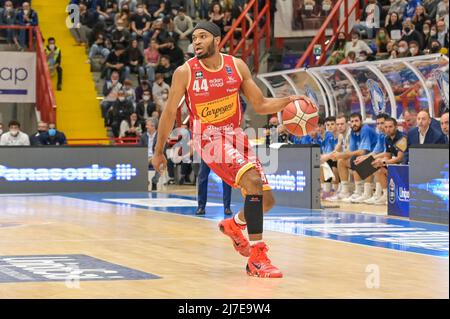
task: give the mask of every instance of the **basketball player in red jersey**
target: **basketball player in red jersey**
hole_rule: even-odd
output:
[[[282,278],[281,270],[272,265],[266,254],[268,248],[262,240],[263,226],[263,213],[269,211],[276,203],[260,163],[251,150],[247,137],[240,127],[242,114],[239,96],[241,90],[258,114],[274,114],[284,109],[291,102],[304,97],[294,96],[283,98],[265,98],[253,79],[248,66],[241,60],[219,52],[219,45],[221,38],[221,29],[212,22],[200,22],[195,28],[193,34],[193,44],[196,56],[185,63],[175,71],[167,104],[161,116],[158,132],[158,138],[153,159],[153,167],[160,172],[166,168],[167,161],[163,153],[165,144],[174,124],[179,104],[184,95],[190,114],[194,148],[211,169],[228,184],[236,188],[241,188],[245,198],[244,211],[237,214],[232,218],[223,220],[219,225],[221,231],[232,239],[234,247],[241,255],[248,257],[247,270],[248,275],[267,278]],[[248,229],[250,243],[241,231]]]

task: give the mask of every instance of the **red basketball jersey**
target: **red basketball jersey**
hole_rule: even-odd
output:
[[[214,130],[227,131],[233,130],[240,127],[242,114],[239,92],[242,81],[242,77],[236,65],[234,57],[226,54],[221,54],[222,61],[221,68],[216,71],[207,69],[201,61],[195,57],[187,61],[190,71],[189,84],[185,95],[187,105],[191,115],[192,128],[194,132],[203,132],[209,128]]]

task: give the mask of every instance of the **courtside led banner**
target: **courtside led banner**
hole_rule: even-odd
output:
[[[53,192],[138,192],[147,190],[147,171],[148,167],[147,158],[147,148],[143,147],[0,147],[0,193],[46,193]]]
[[[0,52],[0,103],[36,103],[36,54],[32,52]]]

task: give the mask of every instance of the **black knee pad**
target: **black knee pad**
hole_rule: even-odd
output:
[[[247,195],[245,199],[244,214],[247,223],[248,233],[249,235],[256,234],[263,234],[263,195]]]

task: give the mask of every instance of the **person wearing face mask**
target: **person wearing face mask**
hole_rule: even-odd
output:
[[[438,40],[434,39],[436,40],[432,40],[430,45],[429,48],[429,53],[432,54],[441,53],[441,46]]]
[[[398,56],[399,58],[408,57],[410,56],[409,47],[407,42],[403,40],[399,42],[398,47]]]
[[[39,121],[37,125],[37,132],[31,135],[30,138],[30,144],[33,146],[38,146],[43,145],[41,141],[41,136],[46,133],[47,133],[48,129],[48,124],[42,121]]]
[[[433,39],[431,35],[431,24],[426,22],[426,23],[423,24],[422,32],[424,37],[424,46],[420,49],[424,49],[423,50],[430,47],[432,39]]]
[[[1,8],[0,17],[0,25],[15,25],[16,23],[16,12],[13,5],[12,1],[5,1],[4,6],[4,8]],[[17,38],[16,31],[12,29],[7,29],[3,31],[6,33],[6,40],[9,45],[15,44],[16,48],[20,49],[20,45]]]
[[[361,51],[365,51],[369,54],[373,53],[372,49],[368,46],[366,42],[362,40],[360,40],[360,35],[356,32],[352,32],[351,37],[351,41],[346,43],[345,49],[345,53],[348,57],[348,52],[352,51],[358,56]]]
[[[136,13],[131,17],[131,21],[132,39],[134,40],[143,41],[144,49],[148,47],[149,42],[150,38],[150,32],[151,22],[152,18],[147,14],[145,12],[144,7],[141,3],[137,6]]]
[[[60,48],[56,46],[55,41],[56,43],[55,38],[51,37],[48,40],[48,44],[45,49],[46,56],[50,71],[56,71],[57,73],[57,89],[59,92],[62,88],[62,78],[63,70],[61,66],[61,56],[62,56]]]
[[[356,53],[353,51],[349,51],[345,59],[340,62],[339,64],[341,65],[355,63],[356,61]]]
[[[109,115],[112,131],[115,138],[119,137],[120,127],[121,122],[125,119],[128,119],[134,111],[133,105],[130,101],[126,99],[126,94],[122,89],[118,94],[117,100],[115,101],[111,111],[110,110]]]
[[[377,33],[375,44],[376,42],[377,51],[376,56],[379,58],[384,58],[388,56],[387,45],[390,41],[390,38],[385,28],[380,28]]]
[[[156,111],[156,105],[152,99],[152,96],[150,90],[146,89],[148,90],[145,90],[142,96],[142,100],[138,103],[136,108],[136,112],[140,118],[146,119],[151,118],[154,111]]]
[[[19,10],[17,14],[16,20],[16,24],[22,26],[38,26],[38,16],[36,12],[32,9],[29,3],[30,2],[23,2],[22,7],[23,8]],[[19,30],[19,42],[21,49],[23,49],[27,46],[28,30]]]
[[[409,44],[409,51],[411,55],[411,57],[413,57],[421,55],[420,49],[419,48],[419,44],[417,42],[413,41],[412,40]]]
[[[125,27],[124,22],[122,19],[118,19],[116,23],[114,28],[111,33],[111,40],[114,46],[118,45],[119,44],[125,47],[127,47],[129,43],[131,36],[130,32],[129,32],[128,28]]]
[[[423,45],[424,40],[421,34],[421,33],[416,30],[415,29],[414,24],[412,22],[408,20],[403,23],[403,35],[401,39],[402,40],[407,42],[408,44],[412,41],[419,43],[419,47],[422,47]]]
[[[20,123],[15,120],[11,120],[8,125],[9,131],[1,135],[0,142],[0,146],[28,146],[30,145],[30,141],[28,135],[20,131]]]
[[[178,34],[179,38],[178,44],[183,51],[186,52],[190,42],[190,37],[193,31],[193,23],[192,18],[186,15],[186,11],[182,6],[179,10],[178,15],[174,19],[174,31]]]
[[[155,76],[155,82],[153,83],[152,92],[154,100],[157,105],[157,108],[160,112],[161,108],[161,104],[163,92],[168,91],[170,90],[170,86],[164,81],[164,77],[162,73],[157,73]]]
[[[67,144],[67,140],[65,134],[62,132],[57,130],[55,124],[51,123],[48,127],[48,131],[44,133],[39,136],[40,141],[42,146],[54,146],[65,145]]]

